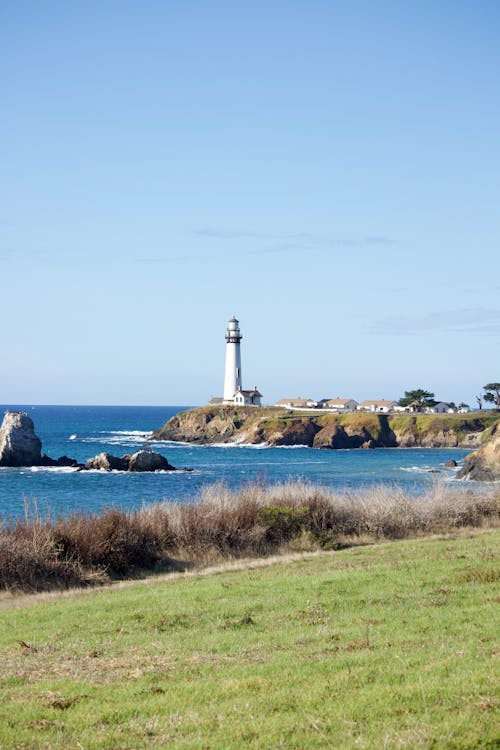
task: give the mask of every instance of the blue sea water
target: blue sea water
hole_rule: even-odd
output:
[[[40,511],[50,510],[52,516],[74,512],[97,512],[112,505],[128,509],[163,500],[192,501],[204,485],[222,481],[235,488],[254,480],[273,483],[294,479],[305,479],[340,490],[360,488],[376,484],[396,484],[417,495],[437,479],[452,479],[454,472],[443,466],[451,457],[459,461],[468,451],[457,449],[316,450],[304,447],[274,448],[263,446],[198,446],[186,444],[158,442],[148,446],[164,455],[176,468],[189,467],[194,471],[144,474],[121,472],[82,472],[59,468],[0,468],[0,519],[12,519],[24,514],[25,504],[36,500]],[[46,406],[0,405],[0,419],[6,409],[26,411],[35,423],[35,429],[42,441],[43,451],[52,457],[67,455],[82,462],[103,451],[118,455],[134,452],[145,445],[149,433],[185,407],[175,406],[156,407],[120,406]]]

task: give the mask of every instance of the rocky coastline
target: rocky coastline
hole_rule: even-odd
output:
[[[157,441],[170,441],[201,444],[265,444],[271,446],[304,446],[318,449],[427,448],[464,448],[474,450],[466,459],[456,477],[481,481],[496,481],[500,479],[500,413],[493,411],[467,415],[397,415],[354,413],[343,415],[328,413],[306,414],[278,408],[235,407],[231,405],[217,405],[191,409],[177,414],[150,435],[150,439]],[[176,470],[162,454],[151,450],[140,450],[132,454],[117,456],[103,452],[82,463],[68,456],[52,458],[42,452],[42,444],[35,432],[33,421],[26,413],[7,411],[0,428],[0,467],[38,466],[43,467],[71,467],[78,471],[100,470],[105,471],[153,472]]]
[[[411,448],[415,447],[438,448],[463,448],[472,450],[480,447],[489,429],[500,420],[500,412],[488,412],[466,415],[430,415],[422,414],[400,415],[362,413],[338,414],[322,412],[311,414],[273,407],[265,408],[224,406],[216,405],[191,409],[177,414],[152,433],[151,439],[158,441],[172,441],[203,444],[225,443],[256,444],[264,443],[270,446],[304,446],[321,449],[333,449],[354,448],[366,449],[387,447]]]

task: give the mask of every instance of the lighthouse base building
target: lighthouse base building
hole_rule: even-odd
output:
[[[261,406],[262,394],[258,390],[256,385],[253,390],[244,390],[238,389],[234,397],[233,402],[236,405],[244,405]]]

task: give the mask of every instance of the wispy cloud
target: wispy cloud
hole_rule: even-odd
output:
[[[416,335],[428,332],[477,333],[495,335],[500,333],[500,310],[483,308],[469,308],[456,310],[433,312],[420,316],[390,316],[376,322],[371,329],[371,333],[401,335]]]
[[[198,235],[213,238],[225,239],[246,238],[262,238],[269,239],[272,235],[243,230],[231,230],[212,228],[203,228],[195,230],[194,233]]]
[[[0,248],[0,262],[11,263],[21,263],[36,262],[45,263],[51,261],[51,256],[43,254],[41,254],[37,251],[24,248]]]
[[[381,235],[371,235],[352,237],[332,237],[317,235],[310,232],[282,233],[268,233],[251,230],[231,230],[219,228],[203,228],[195,230],[195,234],[208,238],[223,239],[247,239],[271,241],[279,243],[251,250],[249,254],[271,253],[308,248],[315,246],[332,247],[354,247],[390,245],[395,244],[395,240],[389,237]]]
[[[167,256],[145,257],[139,257],[135,258],[135,262],[139,263],[152,264],[156,264],[171,263],[187,261],[194,260],[200,260],[199,256],[191,255],[187,255]]]

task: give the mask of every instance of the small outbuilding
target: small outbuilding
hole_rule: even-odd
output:
[[[427,413],[436,414],[443,414],[447,413],[451,414],[455,413],[455,409],[448,403],[444,402],[439,402],[435,404],[426,408]]]
[[[317,406],[317,402],[312,399],[308,398],[303,398],[300,397],[296,398],[285,398],[281,399],[275,403],[275,406],[289,408],[289,409],[298,408],[314,408]]]
[[[380,400],[366,400],[362,402],[357,406],[357,410],[364,411],[382,413],[387,413],[393,411],[396,405],[396,401],[390,400],[378,399]]]
[[[235,405],[244,405],[261,406],[262,394],[258,390],[256,385],[253,390],[244,390],[239,387],[237,391],[234,396],[233,400]]]
[[[358,404],[354,399],[348,398],[343,398],[337,397],[334,399],[321,399],[318,403],[318,408],[330,410],[342,413],[356,411]]]

